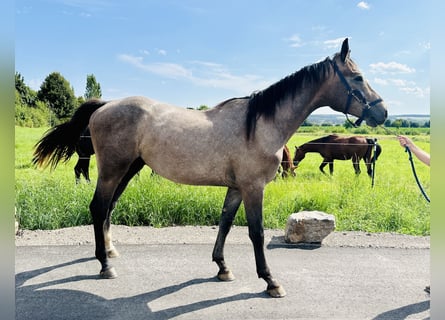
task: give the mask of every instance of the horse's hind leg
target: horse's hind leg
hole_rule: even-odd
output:
[[[81,175],[85,178],[87,182],[90,182],[89,175],[89,166],[90,158],[88,157],[79,156],[79,159],[74,168],[75,175],[76,179],[76,183],[80,183],[80,179]]]
[[[89,157],[87,158],[86,158],[84,163],[83,170],[83,174],[87,182],[90,183],[89,172],[90,157]]]
[[[109,232],[111,212],[115,206],[118,199],[127,185],[129,180],[133,177],[135,173],[139,171],[143,164],[141,165],[142,160],[138,159],[130,165],[125,165],[126,161],[122,160],[120,165],[102,162],[99,167],[100,171],[95,193],[92,201],[90,205],[90,209],[93,219],[96,248],[95,253],[96,257],[100,262],[102,267],[100,273],[101,277],[106,278],[115,278],[117,275],[114,269],[108,262],[107,246],[111,250],[111,236]]]
[[[122,194],[131,179],[142,169],[145,164],[140,157],[133,162],[128,171],[119,184],[115,192],[109,208],[109,213],[106,219],[104,229],[104,236],[105,246],[106,252],[108,257],[111,258],[119,256],[118,252],[115,248],[112,242],[111,229],[110,231],[111,219],[112,211],[113,211],[119,198]]]
[[[80,178],[82,170],[81,167],[82,169],[82,165],[81,163],[82,159],[79,158],[79,159],[76,164],[74,168],[75,177],[76,181],[76,184],[80,183]]]
[[[367,168],[367,173],[369,177],[372,177],[373,176],[372,163],[370,158],[368,159],[364,158],[365,164]]]
[[[108,262],[105,244],[105,231],[106,221],[109,214],[109,210],[112,199],[120,178],[116,177],[117,178],[104,180],[103,178],[99,178],[97,184],[95,193],[92,201],[90,205],[90,209],[93,220],[94,228],[95,242],[96,246],[95,253],[96,258],[100,261],[101,267],[100,276],[104,278],[115,278],[117,275],[113,267]]]
[[[220,280],[225,281],[230,281],[235,279],[232,273],[226,265],[224,258],[224,246],[227,235],[232,225],[234,218],[242,200],[239,190],[235,189],[229,188],[226,195],[223,207],[219,225],[219,229],[213,252],[212,257],[219,267],[219,271],[217,276]]]
[[[356,175],[360,175],[361,171],[360,166],[360,158],[355,156],[352,159],[353,165],[355,172]]]

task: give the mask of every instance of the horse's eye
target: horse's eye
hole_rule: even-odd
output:
[[[357,76],[353,79],[358,82],[363,82],[364,81],[362,76]]]

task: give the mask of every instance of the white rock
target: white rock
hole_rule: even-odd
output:
[[[335,229],[335,218],[333,215],[318,211],[303,211],[291,214],[288,219],[285,231],[285,241],[289,243],[321,243],[323,239]]]

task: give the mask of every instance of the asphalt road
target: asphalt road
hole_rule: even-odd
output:
[[[225,250],[226,260],[237,280],[231,282],[220,282],[215,277],[218,268],[211,260],[213,242],[191,243],[181,243],[117,244],[121,256],[112,260],[119,277],[111,280],[98,279],[100,264],[93,258],[94,248],[91,243],[76,245],[17,245],[16,250],[16,319],[172,319],[390,319],[430,319],[430,298],[424,291],[425,286],[430,284],[430,250],[426,248],[400,248],[364,246],[289,246],[276,239],[266,243],[266,256],[273,275],[285,288],[287,296],[280,299],[269,298],[265,292],[266,284],[256,276],[252,245],[247,241],[228,243]]]

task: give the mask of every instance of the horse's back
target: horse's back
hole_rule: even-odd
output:
[[[227,185],[240,159],[244,161],[245,143],[242,110],[242,106],[233,101],[226,106],[216,108],[207,112],[187,109],[166,104],[142,97],[133,97],[109,102],[93,114],[90,123],[96,153],[101,157],[103,162],[112,161],[103,158],[112,156],[116,158],[120,157],[124,160],[132,161],[135,157],[139,157],[150,167],[160,175],[176,182],[191,184]]]
[[[332,159],[350,159],[357,156],[362,157],[366,154],[368,148],[368,144],[366,138],[359,136],[344,136],[333,134],[321,138],[316,140],[320,147],[320,152],[322,155]]]

